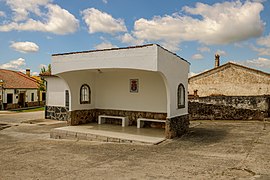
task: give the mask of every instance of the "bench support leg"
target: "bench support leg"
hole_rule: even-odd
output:
[[[137,128],[142,128],[144,124],[144,122],[139,120],[137,122]]]
[[[98,124],[102,124],[105,123],[105,118],[99,117],[98,118]]]
[[[128,117],[124,118],[122,120],[122,127],[128,126],[129,125],[129,121]]]

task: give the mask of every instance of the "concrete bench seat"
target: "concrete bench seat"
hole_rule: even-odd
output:
[[[138,118],[137,121],[137,128],[139,128],[143,127],[144,123],[144,121],[159,122],[166,123],[166,120],[151,119],[143,118]]]
[[[122,127],[128,126],[129,122],[129,121],[128,117],[118,116],[103,115],[99,115],[98,118],[98,124],[100,124],[105,123],[105,119],[107,118],[116,119],[121,119],[122,121]]]

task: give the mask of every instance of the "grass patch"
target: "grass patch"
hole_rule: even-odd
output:
[[[13,111],[17,112],[32,112],[39,111],[43,111],[46,109],[43,107],[39,107],[35,108],[24,109],[16,110]]]

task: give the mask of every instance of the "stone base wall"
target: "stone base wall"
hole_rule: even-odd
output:
[[[117,110],[100,109],[93,109],[89,110],[79,110],[71,111],[70,114],[68,122],[69,125],[76,125],[88,123],[93,122],[97,122],[98,116],[101,115],[121,116],[125,116],[129,118],[129,125],[136,125],[137,123],[137,119],[140,118],[159,119],[166,120],[167,114],[167,113],[146,112],[138,111]],[[117,121],[111,121],[112,124],[117,123]]]
[[[39,102],[37,101],[33,102],[25,102],[25,106],[21,106],[17,103],[11,104],[4,103],[4,108],[5,110],[9,110],[23,108],[31,107],[40,106],[44,106],[44,102],[42,101]]]
[[[17,104],[4,104],[4,109],[7,110],[18,109],[19,107],[19,105]]]
[[[171,118],[167,118],[165,130],[165,134],[166,138],[171,139],[175,137],[180,137],[186,133],[188,132],[189,126],[189,115],[187,114],[188,115],[179,116]]]
[[[166,120],[167,114],[167,113],[148,112],[139,111],[135,111],[117,110],[112,110],[100,109],[96,109],[96,115],[98,118],[98,115],[104,115],[121,116],[127,116],[129,119],[129,125],[136,125],[137,123],[137,119],[140,118],[158,119],[162,120]]]
[[[189,111],[190,119],[197,120],[263,120],[263,119],[268,117],[269,116],[267,111],[256,110],[246,109],[234,108],[236,107],[221,105],[210,104],[195,102],[189,102]]]
[[[51,119],[63,121],[67,121],[69,118],[69,113],[68,109],[64,107],[50,106],[45,106],[45,118],[47,119]]]
[[[25,106],[28,107],[40,106],[40,102],[36,101],[37,102],[27,102],[26,101]]]
[[[137,123],[137,119],[140,118],[158,119],[162,120],[166,120],[167,114],[167,113],[148,112],[136,111],[118,110],[98,109],[80,110],[76,110],[69,112],[67,108],[62,107],[50,106],[46,106],[45,111],[45,118],[50,119],[63,120],[67,120],[69,125],[75,125],[84,124],[92,122],[97,122],[98,120],[98,116],[101,115],[122,116],[127,116],[129,119],[129,125],[136,125]]]
[[[77,110],[69,112],[69,116],[67,122],[68,120],[68,125],[77,125],[84,124],[92,122],[97,122],[96,110],[95,109],[91,109],[89,110]]]

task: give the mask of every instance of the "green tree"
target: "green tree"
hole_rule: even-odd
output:
[[[45,73],[51,74],[51,64],[49,64],[47,68],[47,70],[45,66],[42,67],[40,71],[40,73],[41,75]],[[45,91],[46,89],[45,85],[45,81],[44,77],[41,76],[41,82],[39,84],[39,91]]]

